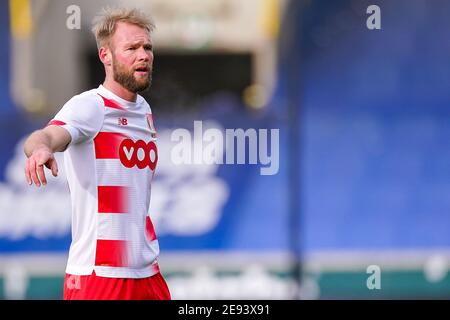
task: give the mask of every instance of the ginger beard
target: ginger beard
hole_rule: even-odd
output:
[[[139,67],[132,67],[129,69],[123,64],[118,61],[113,54],[112,56],[113,60],[113,74],[114,80],[120,84],[125,88],[130,91],[136,93],[144,91],[151,86],[152,78],[152,67],[148,64],[144,65],[147,71],[147,75],[141,75],[136,72]],[[143,68],[143,65],[139,66]]]

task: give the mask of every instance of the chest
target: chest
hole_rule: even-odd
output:
[[[114,136],[114,143],[111,143],[109,147],[113,149],[114,158],[119,158],[122,165],[128,169],[136,168],[141,169],[148,168],[154,172],[158,159],[158,152],[156,144],[157,137],[152,115],[142,111],[132,111],[116,110],[108,110],[105,114],[102,131],[109,135]]]

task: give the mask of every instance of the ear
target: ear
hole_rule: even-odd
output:
[[[112,54],[110,49],[106,47],[101,47],[99,50],[99,57],[102,63],[106,66],[111,66],[112,62]]]

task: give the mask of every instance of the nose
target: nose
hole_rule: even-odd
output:
[[[152,52],[149,52],[142,47],[140,47],[137,54],[137,58],[139,61],[143,61],[148,62],[152,60],[153,54]]]

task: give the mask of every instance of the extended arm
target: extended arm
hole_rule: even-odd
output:
[[[43,167],[45,165],[52,173],[56,178],[58,171],[58,167],[53,153],[64,151],[71,141],[71,136],[67,130],[61,127],[53,125],[50,125],[43,129],[33,132],[27,139],[24,146],[24,152],[28,158],[25,165],[25,176],[28,184],[31,185],[33,182],[38,187],[47,183]]]

